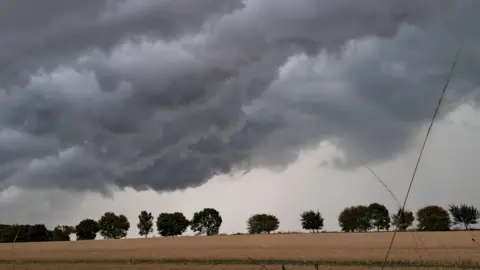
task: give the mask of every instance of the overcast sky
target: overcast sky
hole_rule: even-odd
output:
[[[280,230],[300,230],[299,215],[303,210],[318,209],[325,216],[325,230],[338,230],[337,215],[346,205],[382,202],[393,212],[397,204],[364,166],[369,166],[387,183],[399,199],[403,200],[423,138],[461,39],[465,41],[452,80],[430,138],[407,207],[413,210],[428,204],[468,203],[479,206],[480,172],[477,165],[480,147],[480,112],[477,105],[480,95],[480,3],[474,0],[445,1],[385,0],[302,0],[298,1],[222,0],[186,1],[86,0],[80,5],[73,1],[49,0],[42,1],[10,0],[0,4],[0,223],[76,224],[85,217],[98,219],[105,210],[126,214],[133,224],[129,236],[136,236],[137,215],[142,210],[159,212],[180,211],[189,216],[207,206],[220,210],[224,220],[221,233],[245,231],[245,221],[253,213],[266,212],[275,214],[281,219]]]

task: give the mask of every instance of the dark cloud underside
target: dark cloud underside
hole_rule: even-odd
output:
[[[445,113],[461,101],[478,98],[479,45],[479,4],[474,1],[415,1],[411,0],[327,1],[308,0],[248,1],[84,1],[80,4],[61,1],[2,1],[0,26],[0,188],[12,186],[104,191],[108,184],[139,189],[174,190],[201,185],[213,176],[257,167],[282,168],[295,160],[299,152],[331,139],[346,153],[346,160],[339,166],[351,168],[368,163],[385,161],[402,152],[421,124],[430,117],[460,39],[464,37],[466,45]]]

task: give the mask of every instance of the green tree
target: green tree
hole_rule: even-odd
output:
[[[130,223],[124,214],[117,215],[112,212],[107,212],[99,219],[98,223],[100,230],[100,235],[104,237],[104,239],[118,239],[126,237],[128,231],[130,227]]]
[[[392,216],[392,224],[396,227],[398,231],[406,231],[406,229],[412,225],[414,220],[414,216],[412,212],[405,209],[403,212],[401,208],[399,208],[396,213]]]
[[[10,243],[14,241],[15,236],[16,232],[13,232],[12,225],[8,224],[0,224],[0,242],[3,243]]]
[[[455,224],[463,224],[463,225],[467,231],[471,225],[477,224],[480,217],[480,211],[474,206],[473,205],[469,206],[465,204],[463,204],[458,206],[456,205],[449,205],[449,211],[453,218],[454,225]]]
[[[369,217],[373,226],[377,229],[377,231],[383,230],[387,230],[388,231],[390,227],[390,218],[388,209],[383,205],[378,203],[373,203],[368,206]]]
[[[342,231],[347,232],[354,232],[357,228],[357,220],[356,216],[353,215],[353,206],[349,207],[347,207],[342,210],[338,217],[339,226],[340,226]]]
[[[98,222],[92,219],[83,219],[79,224],[75,226],[75,233],[78,241],[79,240],[92,240],[96,238],[97,234],[100,230]]]
[[[311,210],[312,211],[306,211],[301,214],[301,220],[302,228],[306,230],[309,230],[313,232],[317,232],[321,229],[322,229],[324,224],[324,220],[322,217],[320,212]]]
[[[53,235],[52,231],[48,230],[44,224],[37,224],[33,225],[26,225],[27,229],[27,234],[28,242],[38,242],[51,241],[53,236]]]
[[[449,214],[445,209],[439,206],[433,205],[429,205],[418,210],[416,214],[417,220],[419,224],[418,229],[422,231],[446,231],[450,230],[451,222]]]
[[[29,233],[31,233],[29,230],[30,225],[16,224],[15,224],[11,226],[12,233],[13,239],[12,243],[13,242],[29,242],[30,240]]]
[[[149,234],[153,232],[153,216],[151,212],[143,211],[142,210],[139,216],[138,215],[139,221],[137,227],[139,230],[139,234],[142,236],[148,237],[148,233]]]
[[[359,205],[355,205],[357,206],[352,206],[344,208],[344,209],[340,214],[338,218],[339,224],[343,231],[348,232],[355,232],[353,231],[365,232],[371,229],[372,227],[369,210],[367,206]]]
[[[269,234],[273,231],[277,230],[279,227],[279,221],[277,217],[273,215],[269,214],[256,214],[252,216],[247,220],[247,228],[249,233],[252,234],[268,233]]]
[[[202,211],[194,213],[193,217],[190,224],[192,231],[198,234],[205,234],[209,236],[214,235],[218,235],[220,227],[222,223],[222,218],[220,214],[216,209],[210,208],[204,208]]]
[[[53,231],[53,236],[52,241],[70,241],[70,235],[75,232],[74,228],[72,226],[58,225],[60,226],[56,226]]]
[[[28,230],[29,225],[14,224],[12,225],[2,224],[1,226],[0,224],[1,230],[2,242],[8,243],[17,242],[27,242],[29,241]]]
[[[38,224],[32,225],[20,224],[8,225],[2,224],[0,227],[0,242],[38,242],[51,241],[53,237],[53,232],[47,229],[44,224]]]
[[[183,213],[176,212],[174,213],[161,213],[157,218],[156,224],[158,233],[162,236],[166,237],[167,236],[173,236],[182,235],[186,230],[190,224],[189,220],[185,217]]]

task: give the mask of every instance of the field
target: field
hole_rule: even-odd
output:
[[[12,244],[0,244],[0,259],[3,263],[0,269],[12,269],[5,264],[10,264],[12,260],[16,261],[15,269],[226,269],[281,269],[280,264],[285,263],[288,269],[312,269],[315,262],[321,263],[320,269],[363,269],[368,266],[378,266],[385,256],[392,233],[320,233],[314,234],[237,235],[208,237],[204,236],[115,240],[108,240],[32,243],[16,243],[12,250]],[[408,263],[416,263],[423,267],[474,266],[480,262],[480,248],[472,239],[479,232],[427,232],[419,233],[403,232],[398,233],[390,255],[391,265],[398,267],[406,267]]]

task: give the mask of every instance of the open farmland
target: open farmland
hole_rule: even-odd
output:
[[[288,264],[295,264],[319,262],[325,264],[328,260],[331,265],[340,264],[354,266],[366,261],[383,261],[392,233],[320,233],[316,234],[284,234],[215,236],[211,237],[201,236],[115,240],[76,241],[72,242],[16,243],[12,251],[12,244],[0,244],[0,259],[5,261],[13,259],[19,263],[37,263],[46,266],[51,263],[60,267],[47,269],[63,269],[66,264],[75,263],[81,269],[93,269],[93,264],[100,264],[104,269],[114,265],[123,264],[127,267],[138,267],[132,269],[149,269],[148,264],[157,263],[165,266],[174,264],[178,265],[178,269],[186,269],[185,264],[189,263],[188,268],[208,269],[208,264],[247,264],[253,262],[271,264],[275,261],[284,261]],[[390,255],[390,261],[419,262],[423,260],[424,264],[473,264],[480,263],[480,248],[471,239],[479,232],[425,232],[419,233],[404,232],[398,233]],[[91,265],[86,268],[81,268],[82,264]],[[223,269],[218,265],[218,269]]]

